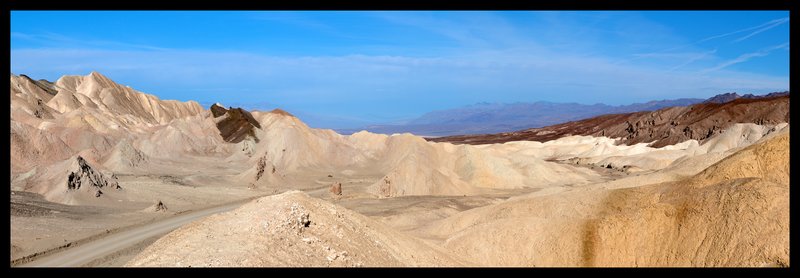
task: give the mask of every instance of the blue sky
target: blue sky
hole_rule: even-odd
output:
[[[118,82],[165,99],[192,100],[263,110],[281,108],[298,116],[313,127],[348,128],[380,123],[401,123],[433,110],[453,108],[480,102],[532,102],[539,101],[620,104],[687,97],[704,98],[723,92],[764,93],[789,89],[789,13],[785,11],[729,11],[677,12],[673,11],[573,12],[514,11],[506,12],[350,12],[334,11],[302,12],[153,12],[94,11],[71,12],[12,11],[11,16],[11,72],[54,81],[63,75],[84,75],[95,70]]]

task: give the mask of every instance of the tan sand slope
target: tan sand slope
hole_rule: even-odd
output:
[[[11,154],[12,160],[11,167],[12,175],[29,171],[36,166],[45,165],[68,158],[74,151],[60,138],[57,135],[45,130],[41,130],[27,124],[11,120]]]
[[[150,134],[154,127],[168,123],[173,120],[200,114],[204,110],[195,102],[183,102],[160,100],[154,96],[145,94],[115,83],[104,76],[94,72],[86,76],[64,76],[50,88],[25,76],[11,76],[12,116],[12,152],[19,159],[12,159],[15,171],[29,171],[33,165],[44,166],[84,150],[88,149],[104,154],[110,151],[118,140],[138,134]]]
[[[54,84],[32,80],[24,76],[11,76],[12,116],[11,123],[12,187],[42,194],[47,200],[78,205],[78,199],[70,197],[64,185],[78,155],[87,159],[94,168],[113,173],[152,173],[156,168],[169,172],[173,163],[174,170],[187,168],[178,162],[191,164],[196,163],[191,156],[224,158],[230,156],[236,146],[227,146],[216,132],[213,120],[209,119],[207,112],[195,102],[183,102],[162,100],[118,84],[94,71],[86,76],[65,76]],[[95,201],[90,198],[84,200],[93,205]]]
[[[204,110],[196,101],[183,102],[168,100],[162,100],[152,95],[142,93],[116,83],[95,71],[86,76],[64,76],[56,82],[56,87],[59,92],[48,104],[55,109],[63,113],[76,109],[75,99],[83,106],[95,108],[102,111],[119,115],[133,115],[147,123],[154,124],[164,124],[175,119],[198,114]]]
[[[373,153],[378,153],[379,163],[389,173],[370,187],[376,195],[385,197],[413,195],[474,195],[490,189],[504,189],[528,187],[540,188],[564,185],[580,185],[596,180],[596,173],[551,162],[546,160],[565,160],[628,171],[629,169],[656,170],[666,168],[677,160],[709,153],[719,153],[749,145],[766,135],[780,130],[789,125],[785,123],[773,127],[750,124],[736,124],[700,145],[694,140],[660,148],[649,147],[644,143],[628,146],[615,144],[619,140],[605,137],[572,136],[546,142],[522,141],[488,145],[454,145],[447,143],[422,142],[421,138],[409,135],[398,135],[380,138],[367,138],[364,133],[354,135],[373,144],[383,141],[384,148],[366,147]]]
[[[601,187],[549,195],[542,195],[515,199],[499,204],[471,210],[433,224],[426,228],[428,232],[447,237],[444,246],[454,252],[467,255],[467,259],[483,262],[488,265],[591,266],[789,266],[788,202],[789,170],[789,135],[787,130],[742,150],[719,162],[693,177],[679,181],[607,191]],[[510,244],[519,247],[509,249]]]
[[[277,195],[260,198],[233,211],[208,217],[182,227],[155,242],[126,265],[129,266],[243,266],[247,267],[268,266],[455,266],[464,264],[439,248],[395,231],[380,223],[344,208],[309,196],[298,190]]]
[[[624,170],[634,167],[641,170],[657,170],[665,168],[680,159],[711,153],[721,153],[734,149],[747,146],[767,135],[779,131],[789,124],[783,123],[774,126],[758,125],[750,123],[732,125],[721,133],[710,138],[700,145],[696,140],[690,140],[678,144],[655,148],[649,147],[644,143],[636,144],[631,146],[615,145],[612,140],[589,137],[583,140],[590,142],[594,140],[601,141],[584,151],[580,149],[587,148],[586,144],[566,144],[567,149],[552,158],[563,160],[568,158],[581,164],[590,164],[596,166]],[[550,145],[570,138],[566,137],[557,140],[546,142],[542,146]]]
[[[465,211],[422,227],[412,233],[419,236],[444,239],[441,246],[448,251],[400,233],[361,215],[298,192],[292,192],[260,199],[234,211],[201,220],[167,235],[148,248],[128,265],[135,266],[331,266],[455,265],[466,262],[470,265],[506,266],[789,266],[788,231],[789,133],[786,127],[735,153],[691,177],[679,181],[608,190],[602,183],[566,191],[538,192],[496,204]]]

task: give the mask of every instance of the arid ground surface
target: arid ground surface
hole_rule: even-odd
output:
[[[54,83],[11,75],[11,266],[488,266],[789,266],[789,96],[668,108],[652,112],[603,116],[539,129],[477,137],[440,137],[432,141],[410,134],[385,135],[361,132],[346,136],[328,130],[311,128],[287,111],[250,111],[218,104],[205,108],[194,102],[167,101],[118,84],[95,71],[87,76],[65,76]]]

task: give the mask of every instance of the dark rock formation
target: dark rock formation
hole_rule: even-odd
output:
[[[54,96],[58,93],[55,87],[54,83],[48,81],[44,79],[41,79],[37,81],[24,74],[20,74],[20,77],[22,77],[26,79],[47,93],[53,96]]]
[[[210,107],[213,117],[217,118],[227,113],[227,109],[215,103]]]
[[[104,193],[99,189],[109,187],[107,188],[121,189],[114,174],[110,178],[93,169],[82,157],[78,156],[77,159],[79,167],[78,171],[72,172],[68,175],[67,184],[68,190],[78,190],[83,186],[89,186],[91,188],[96,190],[95,196],[99,197]]]
[[[221,135],[226,142],[234,143],[238,143],[249,137],[258,142],[258,139],[255,133],[255,128],[261,129],[260,123],[254,119],[251,113],[240,108],[234,108],[226,109],[215,104],[211,106],[211,111],[215,118],[225,117],[216,124],[216,125],[219,130]]]
[[[262,177],[266,167],[266,153],[264,156],[260,158],[257,164],[257,171],[255,179],[257,181]],[[274,165],[273,168],[272,172],[274,173],[275,171]]]
[[[156,212],[161,211],[167,211],[168,208],[167,207],[161,200],[159,200],[155,207],[155,210]]]

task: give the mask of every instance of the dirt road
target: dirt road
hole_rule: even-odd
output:
[[[66,250],[48,255],[18,266],[21,267],[63,267],[82,266],[94,260],[115,252],[129,247],[146,240],[151,237],[163,235],[181,226],[201,218],[215,214],[232,210],[240,206],[246,202],[242,201],[178,215],[142,226],[123,231],[83,244],[70,248]]]

